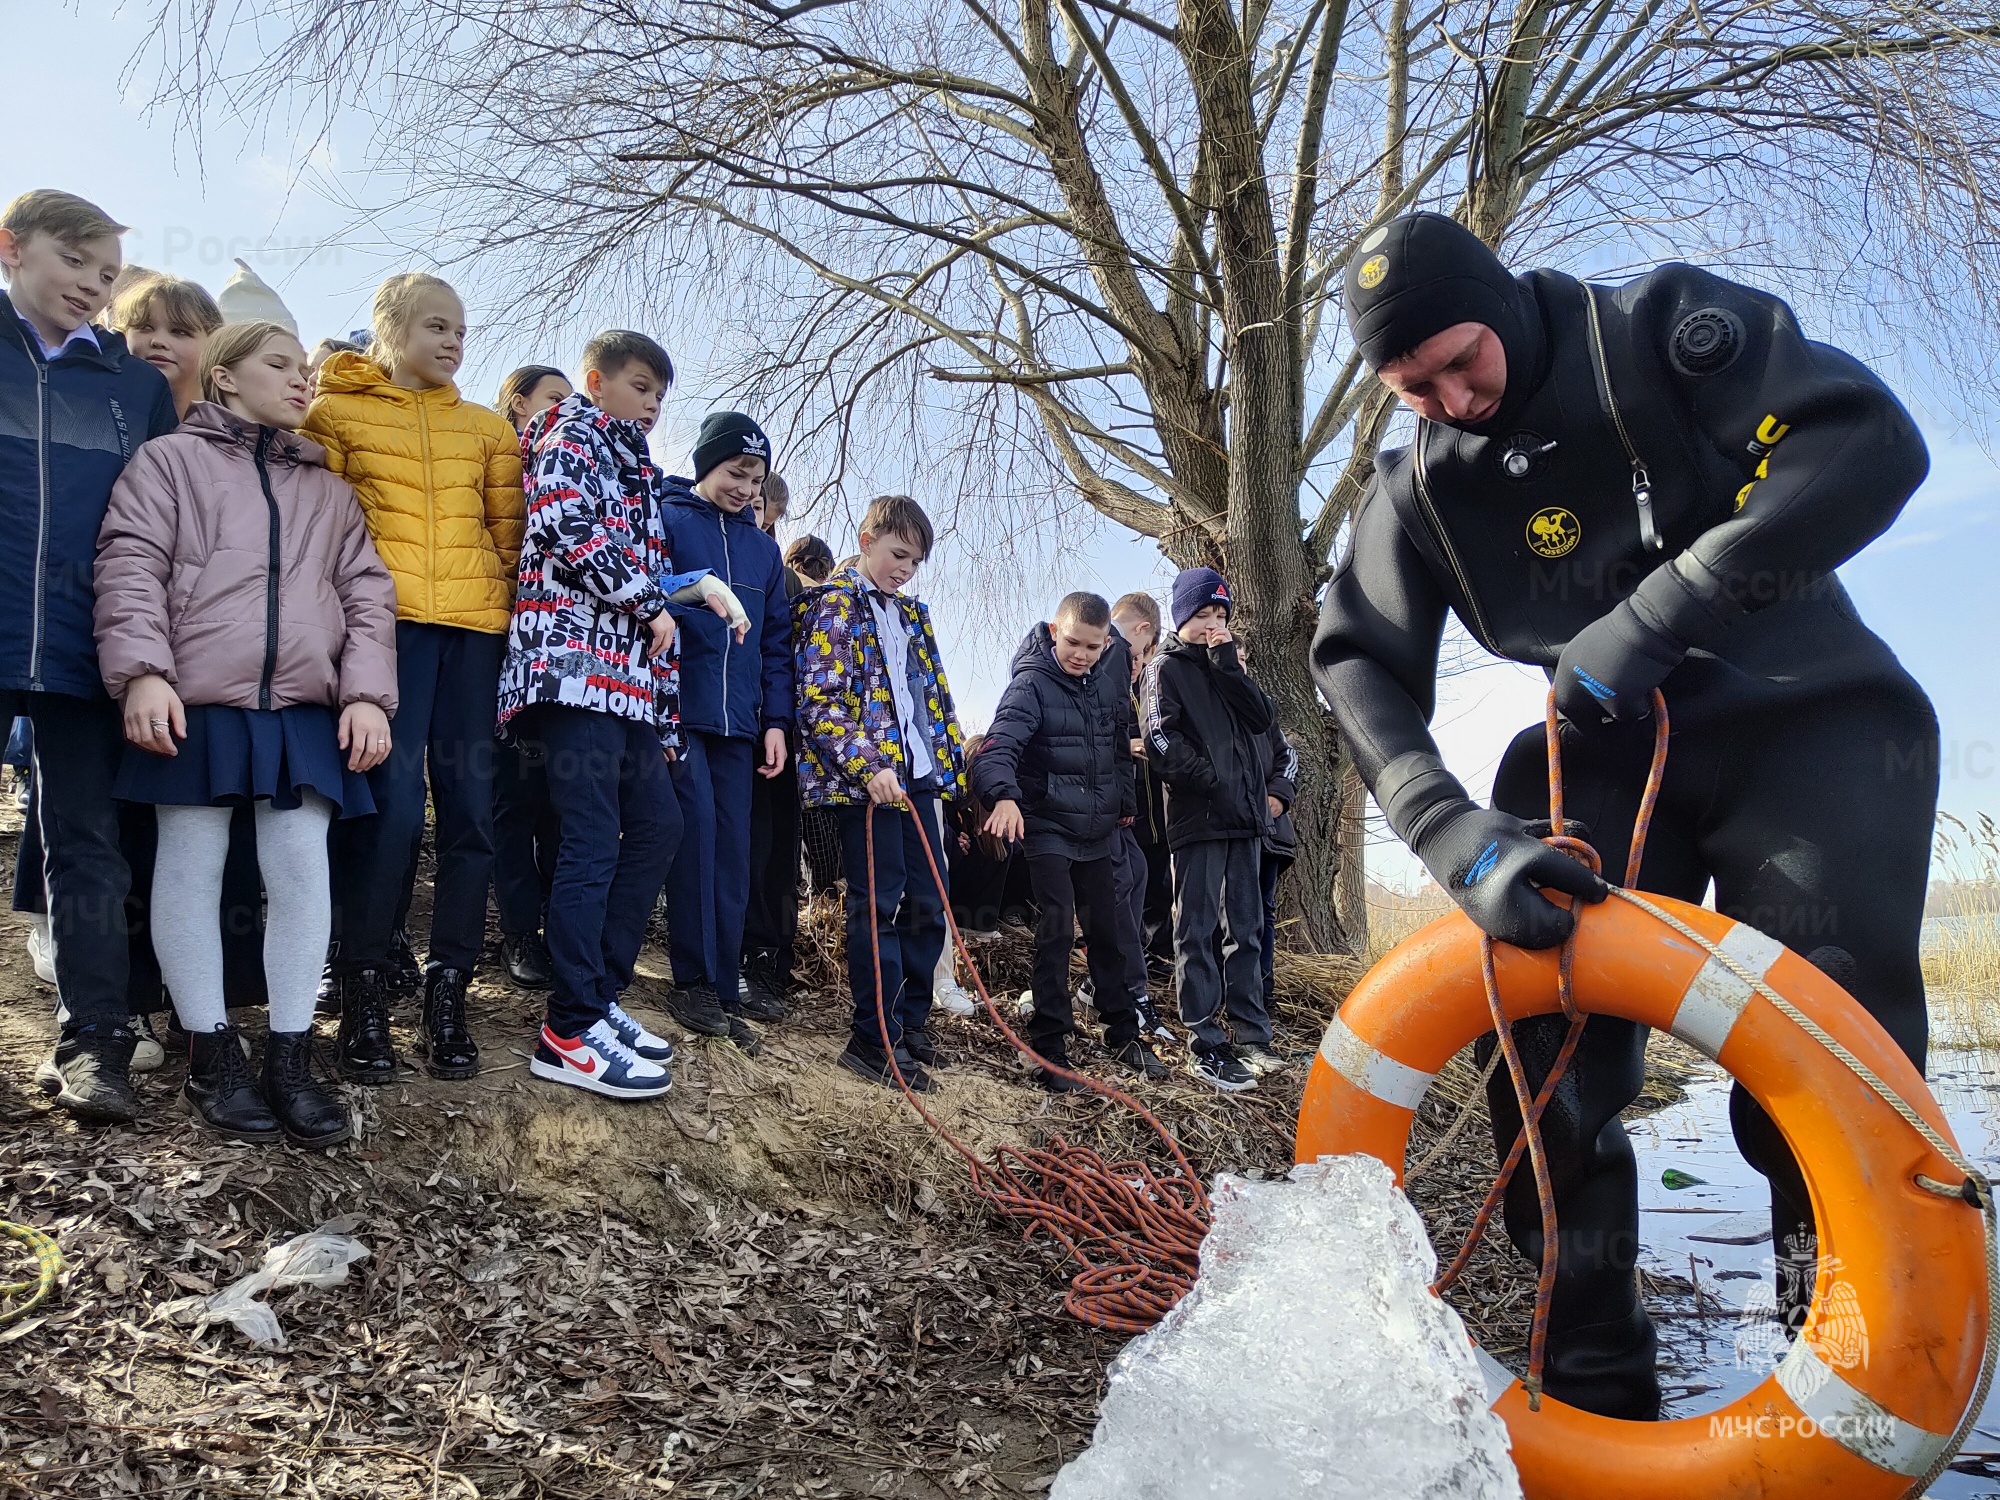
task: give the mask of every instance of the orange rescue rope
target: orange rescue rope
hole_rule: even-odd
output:
[[[1200,1245],[1213,1219],[1208,1195],[1168,1128],[1138,1100],[1110,1083],[1050,1063],[1019,1037],[995,1006],[952,916],[948,889],[922,821],[906,801],[898,807],[914,819],[956,952],[964,959],[985,1010],[1014,1049],[1047,1071],[1076,1081],[1135,1112],[1157,1133],[1178,1169],[1163,1177],[1141,1161],[1106,1162],[1097,1152],[1054,1136],[1042,1147],[999,1146],[990,1162],[978,1156],[945,1126],[910,1087],[888,1039],[875,908],[875,807],[869,809],[866,826],[871,946],[879,1036],[899,1089],[918,1114],[967,1164],[976,1193],[1001,1213],[1025,1221],[1024,1240],[1048,1232],[1080,1266],[1065,1297],[1064,1308],[1084,1323],[1136,1334],[1154,1326],[1195,1283]]]

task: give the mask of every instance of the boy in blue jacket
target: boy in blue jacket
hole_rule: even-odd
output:
[[[0,213],[0,268],[8,287],[0,297],[0,532],[14,541],[0,556],[0,721],[24,715],[34,724],[44,865],[58,989],[67,1011],[53,1056],[38,1069],[37,1082],[74,1116],[91,1121],[127,1123],[139,1114],[128,1073],[136,1038],[127,1006],[128,950],[123,911],[129,882],[111,790],[123,746],[121,711],[104,693],[95,650],[93,573],[97,536],[114,482],[139,444],[177,425],[170,387],[157,369],[130,354],[121,334],[92,328],[121,270],[121,226],[81,197],[37,189],[14,198]]]
[[[742,412],[718,412],[704,418],[693,453],[694,478],[665,481],[663,511],[671,556],[680,570],[708,569],[732,590],[750,619],[747,635],[739,641],[725,623],[701,606],[673,605],[680,628],[680,712],[684,746],[674,774],[686,831],[666,886],[674,983],[668,1007],[691,1031],[728,1038],[753,1054],[762,1044],[744,1018],[780,1020],[784,1007],[762,993],[746,997],[738,990],[743,930],[749,895],[752,776],[777,777],[787,762],[794,692],[790,615],[777,541],[758,528],[754,507],[770,469],[770,443],[758,424]]]

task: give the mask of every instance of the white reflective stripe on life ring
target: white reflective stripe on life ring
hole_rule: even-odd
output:
[[[1716,1060],[1734,1027],[1756,990],[1714,956],[1709,957],[1686,987],[1678,1004],[1671,1029],[1673,1035]],[[1779,941],[1740,922],[1732,926],[1717,946],[1744,969],[1762,979],[1785,949]]]
[[[1319,1048],[1319,1055],[1349,1083],[1383,1101],[1408,1110],[1416,1110],[1436,1075],[1410,1067],[1386,1055],[1352,1032],[1337,1012],[1329,1023]]]
[[[1798,1338],[1775,1372],[1776,1381],[1787,1395],[1818,1428],[1821,1434],[1877,1467],[1896,1474],[1914,1477],[1924,1474],[1949,1440],[1949,1435],[1932,1432],[1900,1419],[1848,1383],[1816,1353],[1805,1337]]]

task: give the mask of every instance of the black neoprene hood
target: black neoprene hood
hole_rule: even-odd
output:
[[[1400,217],[1366,236],[1349,261],[1346,278],[1346,314],[1356,344],[1371,370],[1406,354],[1429,338],[1462,322],[1479,322],[1493,329],[1506,352],[1508,389],[1500,412],[1480,427],[1492,428],[1542,380],[1545,340],[1538,303],[1479,238],[1457,222],[1437,213],[1419,212]]]

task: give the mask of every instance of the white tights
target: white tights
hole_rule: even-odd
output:
[[[162,975],[182,1026],[191,1033],[210,1033],[227,1024],[219,909],[232,811],[228,807],[158,806],[159,843],[150,907],[152,939]],[[267,903],[263,953],[269,1000],[269,1025],[272,1032],[302,1033],[311,1027],[318,981],[330,939],[331,909],[327,837],[335,808],[327,799],[308,791],[300,808],[280,812],[264,799],[254,804],[258,856]]]

